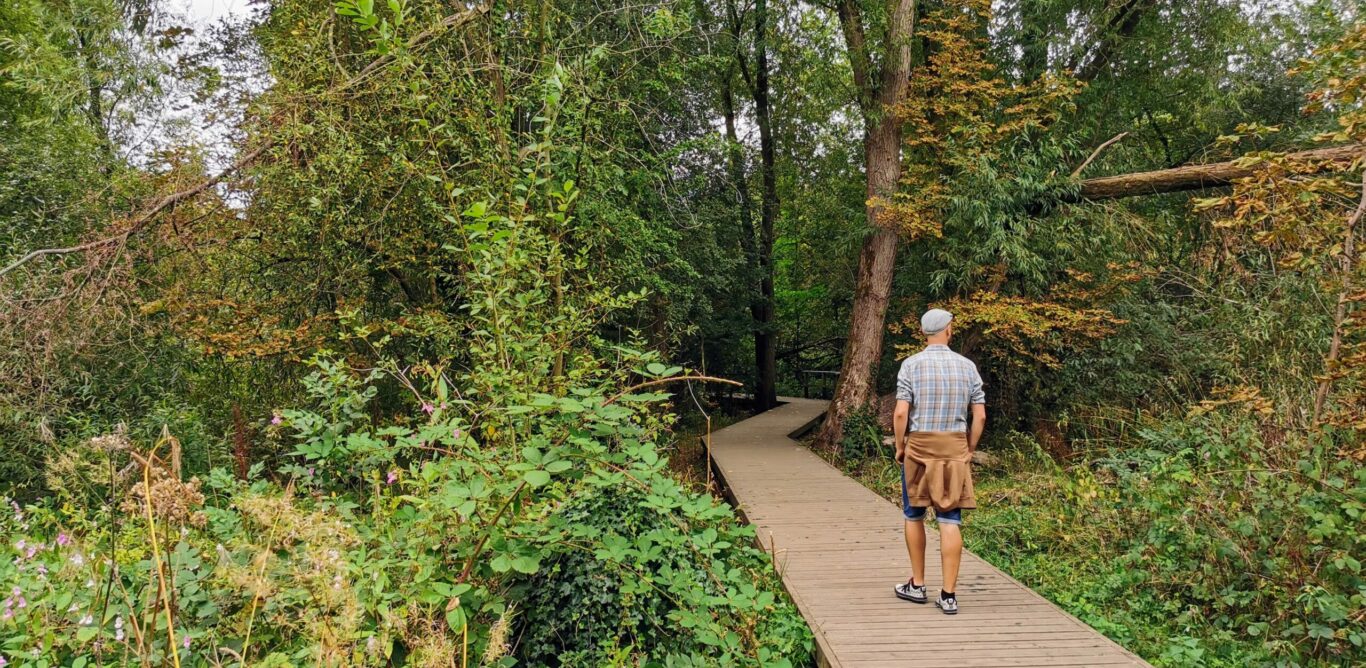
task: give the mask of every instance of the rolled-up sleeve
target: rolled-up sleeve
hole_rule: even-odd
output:
[[[896,399],[899,401],[905,401],[914,403],[914,395],[912,379],[913,373],[912,364],[912,360],[909,358],[902,363],[897,377],[896,392]]]
[[[970,404],[986,404],[986,398],[983,380],[974,364],[971,370],[970,395]]]

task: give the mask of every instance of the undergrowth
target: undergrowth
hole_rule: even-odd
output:
[[[1366,467],[1338,450],[1329,435],[1301,442],[1261,426],[1252,416],[1213,414],[1166,420],[1149,419],[1121,445],[1084,453],[1068,465],[1060,465],[1029,436],[1014,432],[994,453],[994,464],[974,467],[979,508],[966,516],[965,539],[968,548],[1155,665],[1177,667],[1288,666],[1358,666],[1366,662],[1366,587],[1361,561],[1366,541],[1359,529],[1366,506]],[[865,485],[899,504],[899,478],[888,447],[880,457],[832,459]]]

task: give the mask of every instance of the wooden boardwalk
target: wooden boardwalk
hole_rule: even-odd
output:
[[[713,465],[766,549],[772,550],[786,587],[815,633],[821,665],[843,667],[986,666],[1148,666],[1145,662],[974,555],[965,552],[957,588],[962,611],[956,616],[946,616],[931,604],[915,604],[895,598],[891,587],[910,575],[899,508],[843,474],[787,436],[822,413],[825,401],[786,399],[787,404],[712,434]],[[940,579],[937,535],[929,531],[927,578],[932,597],[938,594]],[[970,515],[964,531],[966,544],[973,542]]]

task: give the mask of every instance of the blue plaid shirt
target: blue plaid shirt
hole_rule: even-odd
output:
[[[911,403],[910,432],[966,432],[967,418],[971,404],[986,404],[982,379],[974,363],[941,344],[935,344],[904,360],[898,374],[896,398]]]

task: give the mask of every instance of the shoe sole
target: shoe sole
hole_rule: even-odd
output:
[[[937,604],[936,603],[936,607],[940,609],[944,614],[949,615],[954,615],[958,614],[958,610],[949,610],[942,607]]]
[[[928,603],[928,597],[921,599],[915,598],[905,595],[898,591],[894,588],[894,593],[899,599],[919,604],[924,604]]]

